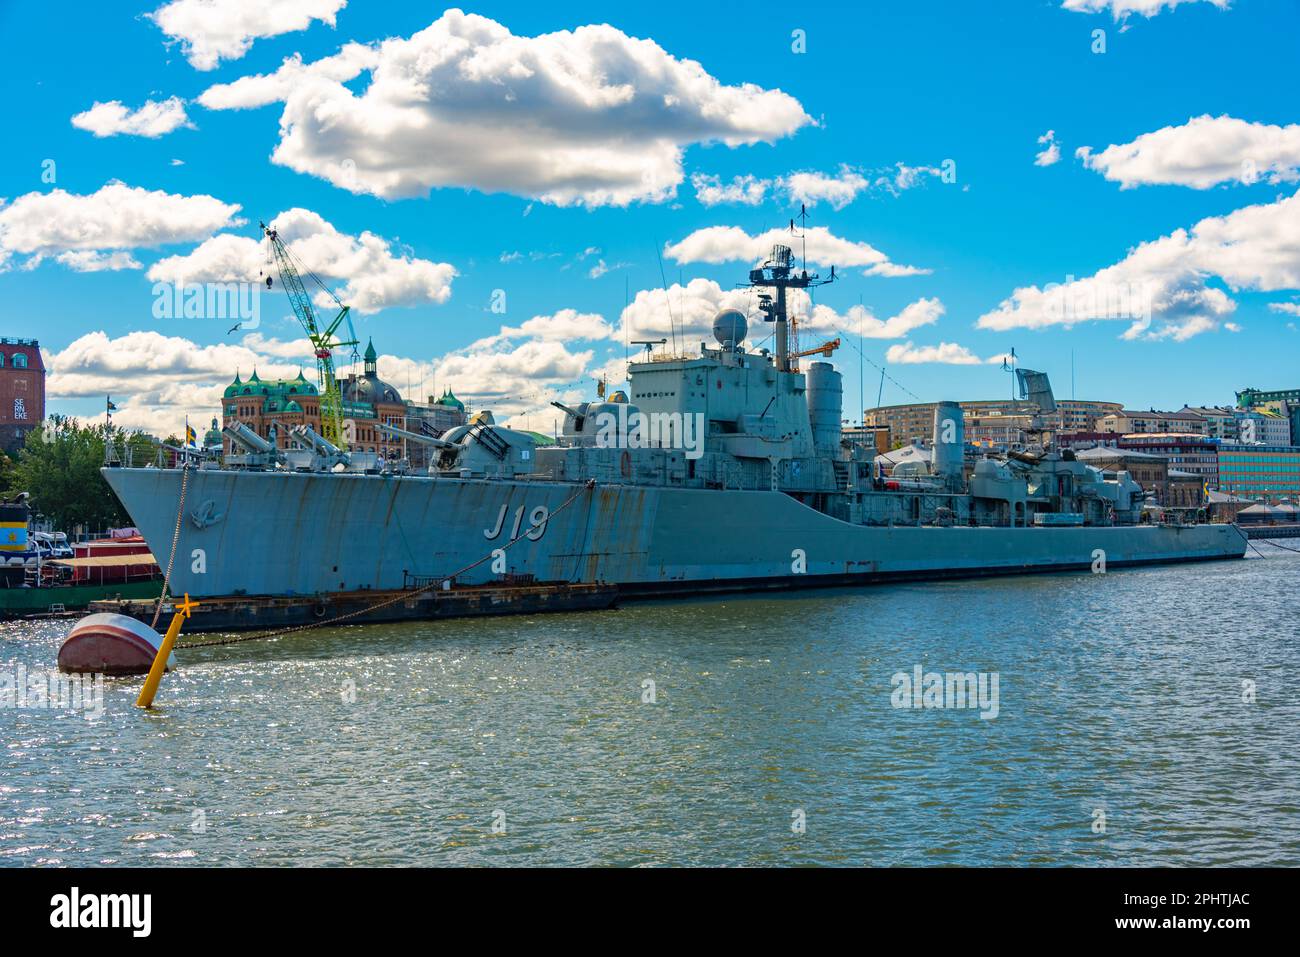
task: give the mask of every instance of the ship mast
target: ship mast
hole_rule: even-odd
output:
[[[790,246],[774,245],[769,259],[749,272],[749,287],[775,290],[775,296],[769,293],[759,293],[759,309],[764,315],[764,322],[775,322],[775,358],[778,371],[791,371],[790,324],[787,299],[787,289],[794,288],[803,289],[828,284],[836,279],[833,265],[829,277],[824,279],[815,274],[810,275],[805,268],[797,272],[793,268],[793,256]],[[790,225],[793,232],[794,219]]]

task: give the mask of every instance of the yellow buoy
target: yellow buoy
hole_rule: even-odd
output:
[[[183,602],[176,605],[176,612],[162,641],[136,703],[138,707],[151,708],[172,650],[181,629],[184,619],[189,617],[192,609],[198,607],[199,602],[192,602],[186,592]]]

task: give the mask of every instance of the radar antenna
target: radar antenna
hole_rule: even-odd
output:
[[[775,355],[777,368],[781,371],[792,371],[791,362],[790,323],[787,304],[787,289],[806,289],[830,283],[836,278],[833,265],[827,278],[808,273],[806,267],[797,273],[794,269],[791,247],[778,244],[773,247],[771,255],[765,262],[750,271],[748,286],[755,288],[775,290],[775,294],[759,292],[759,308],[766,322],[775,322]],[[806,208],[800,214],[806,221]]]

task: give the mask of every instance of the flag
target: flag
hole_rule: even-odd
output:
[[[197,447],[197,436],[195,431],[189,424],[187,419],[185,427],[185,445],[191,447]]]
[[[117,411],[117,407],[110,397],[106,397],[107,403],[107,411],[110,412]]]

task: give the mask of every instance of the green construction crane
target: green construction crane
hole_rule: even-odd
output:
[[[316,360],[320,392],[321,433],[324,438],[342,450],[347,448],[342,425],[342,397],[334,371],[332,351],[337,348],[357,344],[349,316],[349,308],[313,273],[300,264],[295,264],[295,258],[280,238],[276,230],[260,222],[276,261],[282,282],[295,314],[302,325],[311,343]],[[310,297],[301,278],[303,273],[316,282],[339,306],[339,313],[323,331],[318,327]],[[336,331],[346,319],[351,340],[335,339]],[[268,275],[266,282],[269,288],[272,281]]]

